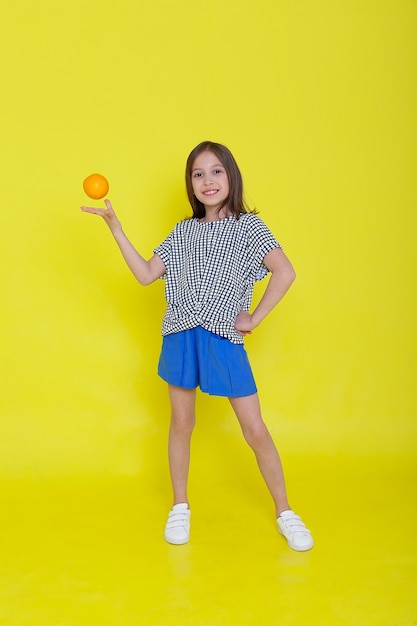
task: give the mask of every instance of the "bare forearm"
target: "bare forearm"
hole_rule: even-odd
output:
[[[266,289],[260,301],[251,316],[254,327],[258,326],[262,321],[274,308],[282,299],[295,279],[295,273],[291,266],[282,271],[277,271],[272,274],[270,278]]]
[[[144,285],[148,285],[154,281],[156,277],[153,276],[149,265],[149,261],[147,261],[141,256],[127,237],[121,228],[114,231],[112,229],[112,234],[119,248],[126,263],[133,274],[140,284]]]
[[[164,264],[159,256],[154,254],[152,258],[147,261],[140,255],[124,233],[122,226],[115,213],[109,199],[105,199],[106,208],[82,206],[81,211],[101,216],[109,228],[128,266],[138,281],[143,285],[149,285],[164,274],[166,270]]]
[[[238,333],[244,336],[251,333],[282,299],[295,279],[295,272],[291,263],[281,249],[276,248],[264,258],[264,264],[272,273],[264,293],[260,301],[252,314],[242,310],[238,315],[235,321],[235,327]]]

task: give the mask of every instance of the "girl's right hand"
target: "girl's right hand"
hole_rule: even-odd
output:
[[[105,200],[106,209],[99,208],[86,206],[81,206],[81,211],[101,216],[109,227],[112,232],[123,229],[122,228],[121,224],[116,215],[111,204],[110,200]]]

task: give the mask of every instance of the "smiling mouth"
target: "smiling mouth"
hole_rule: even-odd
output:
[[[203,192],[203,195],[207,196],[211,196],[216,194],[219,191],[216,189],[212,189]]]

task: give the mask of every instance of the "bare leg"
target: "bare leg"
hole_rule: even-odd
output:
[[[172,385],[168,385],[171,407],[171,421],[169,433],[169,442],[168,446],[169,464],[175,504],[188,502],[187,493],[187,487],[190,457],[190,447],[191,437],[195,423],[195,399],[196,393],[195,389],[186,389]]]
[[[270,434],[262,418],[259,401],[258,394],[238,398],[229,398],[231,404],[239,421],[244,437],[254,452],[260,470],[275,503],[276,507],[276,516],[278,517],[282,511],[287,510],[291,508],[288,502],[287,497],[284,476],[282,466],[278,452]]]

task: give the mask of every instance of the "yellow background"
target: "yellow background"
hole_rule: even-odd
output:
[[[72,625],[85,624],[171,624],[182,610],[180,623],[201,624],[264,623],[391,624],[408,625],[417,622],[415,513],[416,473],[416,250],[416,3],[411,0],[294,1],[274,0],[197,3],[190,0],[101,3],[96,0],[74,0],[70,3],[24,0],[1,7],[1,265],[2,271],[0,473],[7,513],[2,522],[7,553],[0,624]],[[165,385],[156,376],[164,302],[162,280],[145,289],[134,283],[101,219],[81,213],[83,178],[96,170],[109,178],[111,200],[130,238],[146,257],[178,220],[189,214],[183,181],[185,160],[192,147],[206,138],[226,144],[234,153],[244,177],[247,199],[278,237],[299,275],[287,297],[247,342],[266,419],[282,453],[295,506],[313,528],[317,545],[311,555],[291,555],[269,527],[273,510],[226,402],[199,396],[190,494],[204,526],[196,549],[187,545],[182,553],[159,543],[170,499],[165,442],[169,417]],[[107,543],[120,543],[100,570],[96,558]],[[217,501],[227,522],[204,516]],[[151,573],[139,593],[135,585],[145,569]],[[269,532],[257,529],[259,509]],[[162,595],[153,583],[168,577]],[[363,553],[370,545],[377,552],[367,559]],[[247,572],[239,588],[229,584]],[[77,574],[65,567],[73,558]],[[67,558],[53,559],[63,548]],[[354,579],[358,566],[364,578]]]

